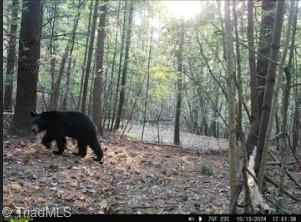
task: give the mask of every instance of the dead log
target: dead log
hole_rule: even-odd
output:
[[[301,186],[294,177],[290,174],[288,170],[287,169],[285,170],[287,175],[294,183],[300,190],[301,188]]]
[[[267,162],[266,166],[267,165],[281,165],[281,163],[276,161],[274,162]],[[294,164],[297,162],[293,161],[288,162],[285,164],[289,165]]]
[[[255,146],[253,151],[249,159],[248,165],[247,168],[247,183],[250,191],[251,201],[252,206],[254,209],[255,213],[262,213],[267,214],[271,212],[269,205],[267,204],[259,190],[259,188],[256,182],[255,177],[255,168],[254,170],[255,165],[256,153],[257,147]]]
[[[292,194],[288,192],[285,190],[283,190],[284,195],[285,194],[293,200],[298,201],[296,202],[300,202],[301,200],[297,198]],[[267,176],[264,177],[266,181],[272,184],[276,187],[279,188],[279,185],[277,183]]]

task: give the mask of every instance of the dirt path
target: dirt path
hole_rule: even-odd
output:
[[[221,138],[218,139],[213,137],[203,136],[186,132],[181,131],[180,134],[181,141],[181,145],[185,148],[202,150],[203,151],[213,150],[216,151],[223,151],[227,150],[228,146],[228,140]],[[143,141],[150,142],[158,142],[158,140],[162,143],[173,144],[174,131],[173,126],[169,127],[161,124],[159,128],[159,139],[158,138],[158,130],[156,125],[146,124],[144,134]],[[128,127],[126,131],[126,135],[132,138],[140,141],[142,132],[142,124],[133,124]]]

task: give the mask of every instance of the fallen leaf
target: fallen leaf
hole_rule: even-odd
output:
[[[29,158],[27,159],[23,159],[23,165],[27,165],[29,163],[30,159]]]
[[[11,209],[16,209],[16,206],[12,203],[9,203],[9,204],[5,206]]]
[[[13,183],[9,185],[9,188],[13,191],[19,192],[22,191],[22,187],[18,184],[17,183]]]

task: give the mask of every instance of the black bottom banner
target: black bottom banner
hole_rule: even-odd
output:
[[[62,222],[77,221],[91,222],[94,221],[131,221],[152,222],[156,222],[157,220],[169,222],[175,222],[179,221],[184,222],[243,222],[270,222],[268,221],[277,222],[296,222],[301,221],[301,215],[117,215],[106,214],[102,215],[74,215],[50,217],[34,217],[15,215],[11,215],[8,217],[3,217],[4,221],[16,221],[20,222],[39,221],[47,222],[58,221]]]

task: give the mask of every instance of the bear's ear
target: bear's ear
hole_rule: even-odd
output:
[[[36,113],[32,111],[31,113],[31,117],[33,117],[33,118],[39,115],[39,114]]]

